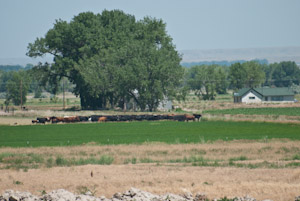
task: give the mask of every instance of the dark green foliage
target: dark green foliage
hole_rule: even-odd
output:
[[[264,66],[264,70],[266,74],[266,78],[265,85],[269,86],[284,87],[289,87],[293,85],[298,86],[300,82],[300,70],[296,63],[291,61],[282,61],[284,62],[269,64],[271,65],[266,65]]]
[[[230,162],[239,161],[244,161],[249,159],[245,156],[239,156],[241,157],[231,158],[229,160]]]
[[[214,65],[209,66],[205,65],[201,65],[203,66],[194,66],[189,69],[187,74],[187,84],[191,90],[193,90],[198,97],[199,98],[201,98],[205,100],[214,100],[217,93],[222,94],[226,93],[227,84],[225,71],[222,67]]]
[[[188,123],[184,122],[170,122],[166,121],[155,124],[148,122],[113,123],[97,124],[78,124],[56,125],[19,126],[0,126],[0,146],[25,147],[29,145],[33,147],[46,146],[60,146],[79,145],[90,142],[95,142],[99,144],[139,144],[147,142],[161,142],[173,144],[179,143],[202,143],[204,138],[206,142],[218,140],[230,140],[239,139],[260,140],[268,136],[268,139],[277,138],[285,138],[293,140],[300,140],[299,130],[300,125],[294,124],[261,123],[249,122],[224,122],[220,121],[192,122]],[[59,158],[58,163],[63,164]]]
[[[58,156],[55,161],[55,164],[58,166],[66,166],[68,164],[66,159],[65,159],[60,156]]]
[[[226,196],[224,197],[216,200],[219,201],[234,201],[236,199],[232,198],[234,199],[227,198]]]
[[[295,62],[291,62],[290,61],[286,62],[282,62],[273,64],[274,65],[274,69],[272,74],[273,84],[277,87],[288,87],[292,85],[293,84],[299,85],[300,81],[300,70],[298,66],[297,66]]]
[[[293,160],[300,160],[300,155],[297,154],[293,156],[292,159]]]
[[[0,92],[6,92],[7,89],[6,88],[7,82],[12,79],[12,76],[14,72],[8,72],[0,71]]]
[[[134,16],[126,14],[118,10],[108,11],[104,10],[101,14],[94,14],[90,12],[82,13],[76,16],[69,22],[57,20],[53,28],[49,30],[44,38],[39,38],[33,43],[29,43],[27,55],[31,57],[38,57],[51,53],[54,57],[54,63],[50,64],[46,63],[37,65],[34,69],[40,80],[43,85],[50,84],[53,88],[53,93],[57,91],[59,80],[66,76],[75,86],[74,91],[76,95],[80,95],[82,109],[93,109],[111,107],[118,105],[122,106],[131,99],[135,101],[142,111],[147,108],[151,111],[156,109],[160,101],[166,97],[172,98],[176,96],[176,90],[180,83],[183,74],[183,70],[179,63],[181,59],[172,42],[172,38],[166,34],[166,25],[160,20],[154,19],[147,17],[140,21],[136,21]]]
[[[12,184],[19,185],[23,185],[23,182],[17,180],[12,182],[14,183]]]
[[[230,66],[229,75],[228,77],[230,81],[230,87],[234,89],[240,89],[244,87],[245,87],[246,71],[240,63],[235,63]]]
[[[230,87],[233,89],[240,89],[246,87],[247,87],[251,88],[260,86],[261,84],[265,82],[265,73],[263,70],[263,65],[262,65],[255,61],[250,61],[242,64],[238,63],[231,65],[229,71],[229,75],[228,75],[230,83]]]
[[[29,77],[26,71],[20,71],[18,72],[12,72],[11,79],[7,81],[6,86],[7,97],[7,101],[12,101],[14,105],[26,104],[26,96],[28,92],[29,84]]]

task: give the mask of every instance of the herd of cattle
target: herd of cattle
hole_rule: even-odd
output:
[[[75,116],[55,117],[56,116],[50,117],[39,117],[35,120],[32,120],[32,123],[40,123],[44,124],[48,122],[55,123],[63,122],[64,123],[86,122],[114,122],[135,121],[153,121],[164,120],[185,121],[193,121],[197,120],[199,121],[202,115],[200,114],[192,114],[194,115],[187,114],[179,115],[170,114],[166,115],[103,115],[81,116]]]

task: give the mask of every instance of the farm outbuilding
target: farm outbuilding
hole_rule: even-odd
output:
[[[234,93],[234,102],[237,103],[251,103],[272,102],[294,102],[294,92],[291,88],[283,87],[281,88],[244,88],[240,90],[236,93]]]

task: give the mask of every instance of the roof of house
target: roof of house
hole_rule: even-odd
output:
[[[236,93],[234,93],[234,96],[243,96],[250,91],[251,91],[258,95],[259,96],[290,96],[294,95],[294,91],[290,88],[286,87],[283,87],[279,88],[245,88],[241,89]]]

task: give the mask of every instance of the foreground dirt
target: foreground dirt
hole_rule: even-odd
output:
[[[28,191],[39,196],[44,191],[48,192],[53,190],[62,188],[78,194],[78,190],[86,187],[96,192],[97,197],[103,195],[110,198],[116,192],[123,192],[133,187],[157,194],[163,194],[169,192],[180,194],[186,191],[194,193],[201,192],[205,192],[209,198],[221,197],[225,196],[229,197],[249,195],[259,200],[270,199],[278,201],[293,200],[299,193],[300,173],[300,169],[253,169],[231,168],[197,167],[158,166],[154,164],[142,164],[134,165],[110,165],[109,166],[91,165],[72,167],[59,167],[43,169],[32,169],[27,172],[8,170],[0,170],[1,179],[0,182],[0,190],[3,192],[8,189],[23,191]],[[16,185],[16,181],[21,182]],[[93,177],[90,176],[93,171]]]
[[[14,148],[0,148],[0,154],[13,155],[2,159],[0,174],[0,194],[8,189],[31,192],[32,194],[39,195],[43,192],[49,192],[53,190],[62,188],[74,193],[80,193],[83,188],[95,192],[97,196],[103,195],[109,198],[116,192],[123,192],[133,187],[156,194],[174,193],[179,194],[188,191],[193,193],[204,192],[210,198],[230,197],[250,195],[258,200],[270,199],[276,201],[285,201],[292,200],[299,195],[300,183],[300,169],[298,165],[291,167],[284,165],[288,163],[299,163],[300,143],[287,140],[269,141],[254,142],[250,141],[218,142],[211,144],[180,144],[176,145],[156,144],[134,145],[100,146],[91,145],[68,147]],[[37,164],[37,169],[21,169],[17,170],[13,164],[7,170],[5,166],[8,162],[17,161],[19,154],[24,154],[28,156],[38,156],[46,161],[51,158],[55,161],[58,155],[64,159],[77,158],[98,158],[104,154],[114,158],[112,165],[88,165],[65,167],[58,167],[54,164],[49,168],[43,163]],[[194,166],[190,162],[179,160],[194,156],[212,160],[221,160],[217,167]],[[267,166],[258,166],[252,169],[248,166],[242,168],[237,166],[231,167],[228,162],[237,158],[244,158],[233,163],[246,164],[267,164]],[[160,162],[145,163],[146,159]],[[178,159],[179,163],[170,163],[169,161]],[[132,164],[134,159],[136,164]]]

